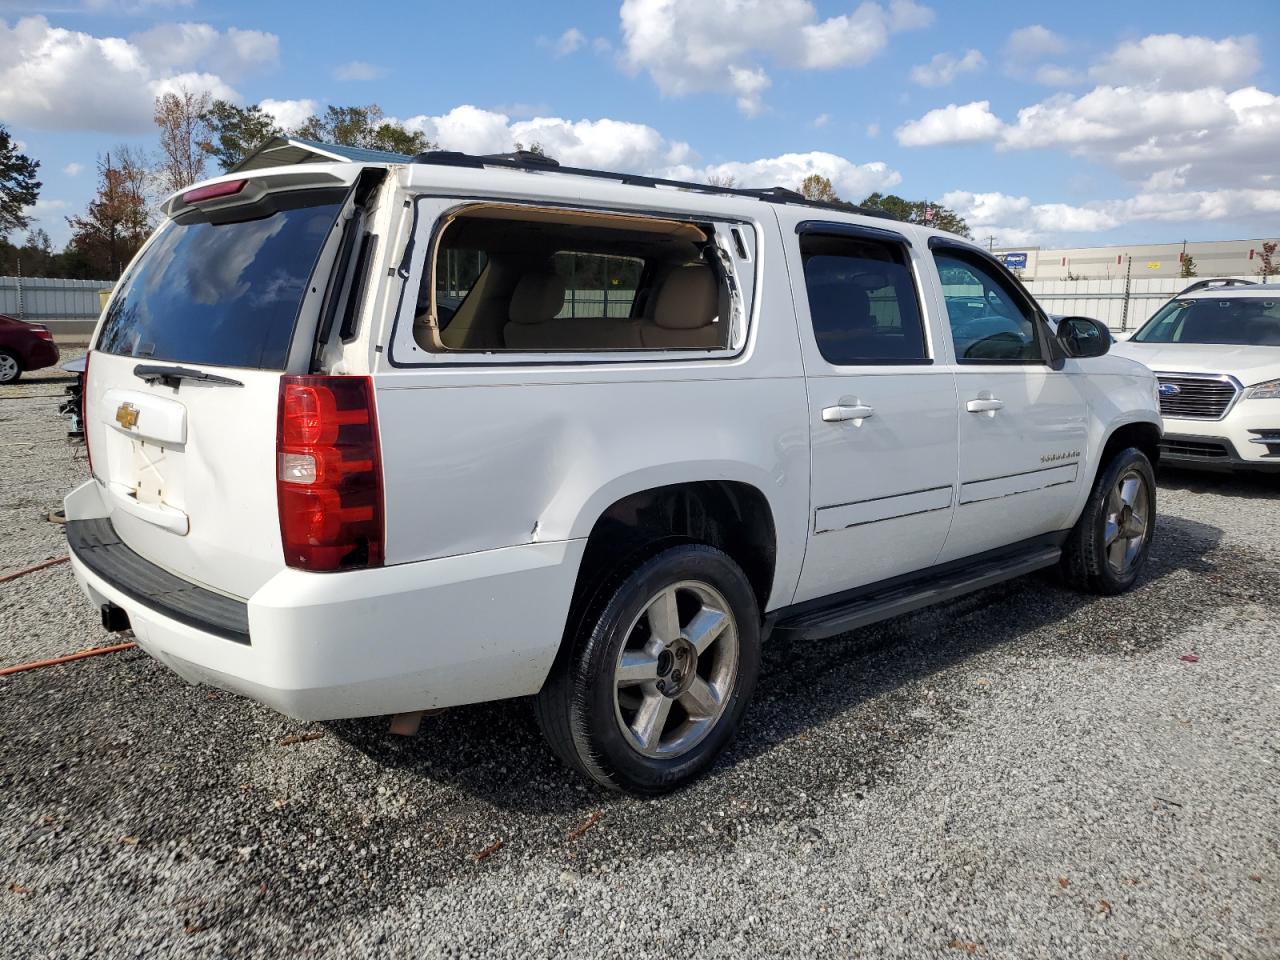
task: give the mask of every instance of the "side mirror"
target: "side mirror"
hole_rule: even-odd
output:
[[[1057,327],[1057,337],[1067,355],[1072,358],[1086,358],[1102,356],[1108,352],[1113,341],[1109,328],[1100,321],[1087,317],[1071,316],[1060,320]]]

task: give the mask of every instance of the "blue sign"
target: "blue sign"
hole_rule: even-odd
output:
[[[1024,252],[1014,252],[1000,254],[1000,258],[1006,267],[1010,269],[1025,269],[1028,261],[1028,254]]]

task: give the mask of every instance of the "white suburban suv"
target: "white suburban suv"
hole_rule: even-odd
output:
[[[1171,300],[1116,350],[1151,367],[1159,378],[1161,408],[1165,421],[1163,456],[1168,463],[1197,468],[1280,472],[1280,284],[1256,284],[1193,290]]]
[[[772,632],[808,642],[1055,564],[1079,588],[1113,594],[1132,585],[1151,547],[1160,423],[1153,375],[1138,363],[1109,355],[1106,327],[1075,317],[1054,328],[1016,280],[985,251],[956,237],[775,191],[735,190],[563,167],[538,156],[431,153],[404,164],[307,164],[234,173],[170,198],[163,224],[129,267],[99,322],[89,357],[84,402],[92,478],[65,499],[74,572],[110,630],[131,627],[140,646],[187,679],[243,693],[296,718],[321,719],[392,714],[404,723],[424,709],[530,695],[552,748],[571,766],[607,785],[640,792],[666,791],[702,771],[733,737],[756,683],[762,641]]]

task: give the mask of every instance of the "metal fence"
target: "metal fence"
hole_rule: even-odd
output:
[[[1107,279],[1072,280],[1030,280],[1023,283],[1049,314],[1089,316],[1104,322],[1114,331],[1132,331],[1149,319],[1161,305],[1195,282],[1195,278],[1133,278],[1118,277]],[[1257,277],[1239,277],[1257,281]]]
[[[100,291],[113,289],[114,281],[19,277],[0,277],[0,312],[28,321],[46,323],[91,323],[97,319],[101,311]]]

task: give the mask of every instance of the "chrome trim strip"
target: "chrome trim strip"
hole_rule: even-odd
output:
[[[949,509],[953,502],[954,485],[946,485],[898,494],[889,495],[819,508],[814,513],[814,534],[819,534],[843,530],[859,526]]]
[[[1075,482],[1079,471],[1079,461],[1005,476],[962,483],[959,502],[961,506],[989,501]]]

